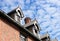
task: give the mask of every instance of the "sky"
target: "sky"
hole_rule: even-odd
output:
[[[39,25],[41,29],[40,34],[44,34],[48,32],[51,38],[52,39],[57,38],[58,40],[59,41],[60,41],[60,13],[59,15],[60,11],[60,0],[0,0],[0,9],[6,12],[7,13],[14,9],[15,8],[19,6],[20,6],[21,10],[22,8],[22,12],[23,12],[25,17],[29,17],[33,20],[36,19],[37,20]],[[22,23],[23,25],[23,20]]]

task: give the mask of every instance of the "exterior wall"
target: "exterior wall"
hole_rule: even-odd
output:
[[[20,34],[18,30],[18,28],[17,30],[13,24],[11,24],[4,19],[4,20],[0,18],[0,41],[20,41]]]
[[[17,27],[15,26],[14,25],[9,23],[8,20],[2,19],[0,17],[0,41],[21,41],[20,36],[20,34],[19,29],[15,28]],[[28,36],[27,36],[26,40],[29,41],[35,41],[32,37]]]
[[[27,41],[35,41],[32,37],[28,36],[27,39]]]

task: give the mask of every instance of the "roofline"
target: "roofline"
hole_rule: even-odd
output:
[[[49,38],[50,38],[48,33],[47,33],[43,35],[40,35],[40,39]]]
[[[17,11],[15,10],[19,8],[21,13],[23,14],[22,10],[19,6],[16,8],[7,13],[7,15],[10,15],[16,12]]]
[[[15,13],[17,8],[14,9],[6,14],[9,15],[14,14],[14,11]]]
[[[37,26],[39,31],[40,30],[41,30],[36,20],[35,20],[31,21],[31,22],[24,25],[23,24],[24,28],[27,28],[28,30],[29,27],[34,25],[35,23]]]
[[[15,27],[16,25],[19,30],[20,28],[20,30],[25,32],[36,40],[39,41],[41,40],[28,30],[22,26],[13,19],[7,15],[4,11],[0,11],[0,17],[1,17],[9,21],[10,23],[15,25]]]

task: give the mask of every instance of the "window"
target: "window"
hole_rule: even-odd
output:
[[[21,13],[20,15],[20,9],[18,9],[20,8],[16,9],[17,14],[20,18]]]
[[[35,27],[33,27],[33,34],[36,35],[37,35],[37,29],[36,31]]]
[[[18,18],[16,14],[14,14],[15,16],[15,20],[18,21],[17,18]]]
[[[15,20],[18,22],[20,22],[20,18],[18,17],[16,13],[14,14],[15,16]]]
[[[20,8],[17,8],[16,10],[17,16],[19,16],[21,18],[25,17],[24,16]]]
[[[26,41],[26,37],[22,34],[20,34],[21,40],[22,41]]]

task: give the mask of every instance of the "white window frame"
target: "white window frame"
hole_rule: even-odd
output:
[[[33,26],[33,30],[32,28],[33,32],[33,34],[36,35],[38,34],[35,32],[35,28]]]
[[[20,17],[21,16],[19,12],[18,13],[18,9],[20,12],[20,9],[18,7],[16,10],[18,16]]]
[[[18,17],[16,13],[13,15],[15,16],[15,20],[18,21],[17,17],[18,19]]]

